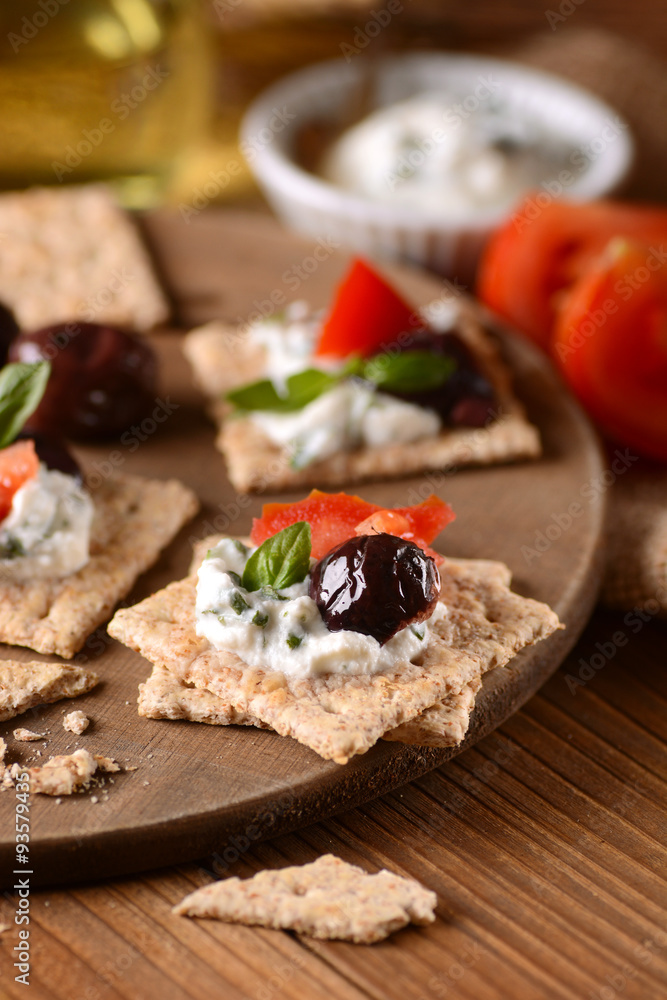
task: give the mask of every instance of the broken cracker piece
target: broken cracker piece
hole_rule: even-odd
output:
[[[162,481],[127,475],[117,475],[100,483],[92,492],[95,508],[91,537],[90,560],[81,570],[61,579],[37,579],[28,583],[0,584],[0,642],[29,647],[43,654],[55,653],[69,659],[81,649],[89,635],[110,616],[115,606],[129,591],[139,575],[151,566],[181,528],[197,512],[199,504],[194,492],[176,480]]]
[[[384,869],[372,875],[328,853],[309,864],[270,871],[265,869],[246,881],[235,877],[213,883],[188,895],[171,911],[178,915],[210,917],[226,921],[294,931],[322,939],[336,939],[368,944],[377,942],[411,922],[424,925],[434,921],[437,896],[412,879],[396,875]]]
[[[27,768],[31,792],[53,796],[72,794],[89,783],[98,766],[92,754],[87,749],[80,749],[69,755],[57,755],[47,761],[42,767]]]
[[[100,754],[93,754],[93,757],[99,770],[108,773],[113,773],[121,771],[121,767],[113,759]]]
[[[13,731],[14,739],[21,742],[37,741],[46,739],[45,735],[30,730],[26,728],[18,728]]]
[[[77,735],[81,735],[88,727],[90,721],[87,715],[81,710],[74,710],[66,715],[63,719],[63,728]]]
[[[77,667],[62,664],[37,661],[22,662],[4,659],[0,664],[0,722],[10,719],[24,712],[35,705],[50,703],[66,698],[76,697],[91,690],[99,681],[98,675],[92,671]]]
[[[227,706],[305,744],[325,758],[341,763],[373,746],[381,736],[468,686],[477,684],[485,671],[506,664],[520,649],[549,635],[560,626],[557,615],[546,605],[514,593],[509,589],[510,571],[504,564],[478,560],[446,560],[441,569],[441,598],[448,611],[433,625],[431,637],[419,663],[403,663],[391,673],[350,676],[332,673],[317,678],[296,679],[250,667],[232,653],[215,649],[195,633],[195,575],[174,583],[131,608],[119,610],[109,625],[109,633],[184,683],[211,692]]]
[[[169,318],[169,306],[155,275],[149,256],[131,219],[120,207],[109,189],[101,185],[69,185],[61,188],[45,187],[0,194],[0,300],[10,307],[22,329],[35,329],[57,323],[74,323],[74,332],[78,335],[77,320],[124,326],[139,330],[148,329]]]

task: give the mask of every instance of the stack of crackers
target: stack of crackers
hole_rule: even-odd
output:
[[[466,733],[475,695],[487,670],[506,664],[520,649],[549,635],[560,626],[557,616],[547,605],[518,595],[509,590],[510,572],[504,564],[477,560],[446,560],[441,569],[442,586],[440,598],[448,613],[430,627],[432,636],[419,663],[404,663],[391,673],[351,676],[332,673],[322,677],[296,680],[278,672],[250,668],[233,653],[215,649],[195,633],[196,572],[206,552],[221,538],[214,535],[200,542],[188,577],[172,584],[133,607],[119,610],[109,624],[109,633],[153,663],[153,673],[140,689],[139,713],[149,718],[184,719],[219,725],[236,724],[269,728],[300,741],[324,758],[342,764],[373,746],[380,739],[432,746],[458,745]]]

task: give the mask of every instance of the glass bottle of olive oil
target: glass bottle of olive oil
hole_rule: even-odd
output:
[[[77,183],[94,180],[114,180],[122,200],[130,207],[144,207],[159,201],[180,158],[202,138],[208,123],[211,88],[211,63],[198,0],[24,0],[0,5],[0,188],[18,188],[34,184]]]

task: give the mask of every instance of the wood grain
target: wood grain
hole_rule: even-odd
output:
[[[380,743],[344,767],[323,760],[307,748],[269,731],[139,719],[136,709],[137,685],[151,670],[146,660],[110,639],[100,628],[74,662],[94,663],[103,684],[77,703],[94,721],[79,742],[62,729],[63,702],[30,712],[30,727],[49,734],[44,756],[82,745],[138,768],[130,774],[117,774],[96,805],[78,796],[58,803],[40,795],[31,802],[33,881],[42,883],[121,874],[183,860],[214,850],[216,844],[243,831],[242,839],[271,836],[356,805],[427,771],[459,752],[459,747],[442,750]],[[500,559],[513,568],[515,589],[552,605],[568,628],[521,652],[508,666],[486,677],[464,746],[470,746],[525,702],[555,669],[585,623],[597,587],[604,493],[597,491],[545,553],[526,558],[524,549],[546,531],[588,484],[599,481],[602,460],[590,427],[535,350],[510,336],[504,341],[520,393],[544,436],[545,456],[540,461],[367,485],[362,494],[389,506],[412,503],[435,490],[452,503],[458,518],[445,537],[445,551],[452,556]],[[314,305],[325,304],[350,258],[333,250],[319,262],[309,242],[285,235],[272,220],[244,214],[212,213],[187,226],[178,213],[162,213],[147,221],[155,250],[183,318],[190,322],[216,315],[241,320],[271,301],[276,288],[287,297],[306,296]],[[180,349],[180,333],[163,333],[154,339],[163,363],[163,395],[171,414],[140,441],[141,429],[132,434],[133,444],[79,450],[85,468],[102,478],[114,468],[160,478],[178,476],[199,494],[204,509],[127,597],[130,604],[187,573],[192,541],[219,529],[245,535],[266,496],[252,498],[235,494],[227,480]],[[438,280],[399,268],[393,276],[411,301],[428,302],[442,292]],[[11,795],[0,795],[0,871],[11,871],[14,848]],[[12,720],[0,728],[9,741],[11,760],[28,761],[38,746],[11,741]]]
[[[627,627],[622,616],[598,613],[561,669],[522,710],[469,751],[399,790],[331,819],[249,848],[225,873],[246,877],[263,867],[305,862],[328,850],[372,870],[384,866],[417,878],[439,894],[438,919],[432,927],[406,929],[376,947],[310,941],[291,934],[173,917],[169,908],[193,887],[211,881],[214,860],[83,887],[35,891],[31,898],[32,973],[29,995],[39,1000],[176,999],[266,1000],[436,1000],[572,1000],[576,998],[660,1000],[667,991],[666,877],[667,771],[664,734],[666,625],[649,622],[588,682],[571,693],[567,678],[576,677],[599,643]],[[12,981],[11,964],[16,928],[0,936],[0,996],[17,999],[27,993]],[[0,920],[13,921],[15,898],[0,900]]]

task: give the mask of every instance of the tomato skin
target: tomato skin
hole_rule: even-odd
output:
[[[25,482],[36,475],[39,470],[39,460],[36,454],[33,440],[28,439],[16,442],[0,451],[0,520],[4,520],[10,512],[14,495]]]
[[[490,238],[481,259],[477,279],[477,294],[481,301],[515,328],[547,350],[550,343],[557,310],[565,293],[592,264],[613,237],[624,236],[651,245],[667,242],[667,208],[603,201],[580,204],[553,201],[541,207],[545,192],[530,194],[517,211]]]
[[[591,415],[608,435],[652,458],[667,461],[667,265],[648,267],[657,261],[650,247],[626,240],[613,240],[597,263],[574,285],[558,316],[552,348],[554,357],[568,383]]]
[[[388,346],[402,333],[424,327],[415,310],[408,305],[370,265],[360,258],[355,258],[350,269],[338,287],[330,313],[324,322],[321,335],[315,352],[316,356],[326,355],[344,358],[354,355],[366,357],[378,352],[383,346]]]
[[[254,519],[250,538],[255,546],[296,521],[305,520],[310,523],[312,539],[312,556],[318,560],[334,547],[351,538],[358,532],[354,530],[364,522],[369,521],[369,530],[386,530],[401,537],[406,537],[432,555],[427,545],[455,516],[449,505],[434,495],[414,506],[389,510],[363,500],[357,496],[343,493],[329,494],[313,489],[308,497],[295,503],[273,503],[264,505],[261,519]],[[390,530],[391,524],[404,530],[400,531]],[[373,520],[377,517],[377,523],[386,526],[379,529]]]

